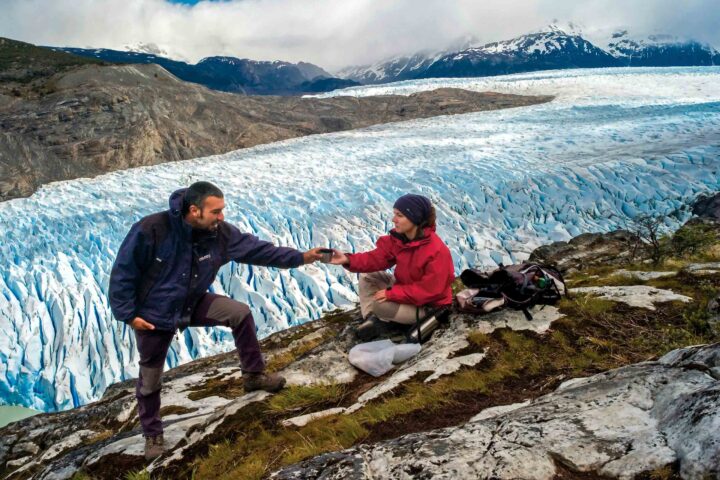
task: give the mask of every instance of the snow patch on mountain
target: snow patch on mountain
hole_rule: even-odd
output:
[[[643,65],[649,62],[660,62],[664,61],[669,65],[681,65],[685,63],[699,65],[713,65],[720,60],[720,53],[712,46],[689,37],[661,33],[641,34],[634,33],[625,27],[602,35],[596,32],[594,42],[617,58],[624,61],[628,66]]]
[[[121,50],[126,51],[154,55],[180,61],[186,61],[183,57],[176,54],[171,53],[171,49],[163,47],[151,42],[147,43],[143,42],[136,42],[138,43],[127,44],[122,47]]]
[[[559,31],[546,32],[523,36],[511,40],[491,43],[481,47],[469,49],[463,52],[458,53],[453,59],[459,59],[469,55],[496,55],[500,54],[513,55],[543,55],[553,52],[557,52],[567,48],[568,43],[573,43],[577,47],[587,52],[592,51],[592,45],[576,36],[571,36]]]
[[[370,84],[381,83],[414,78],[416,74],[421,72],[438,59],[447,53],[445,52],[421,52],[408,56],[404,56],[383,60],[371,65],[355,66],[349,67],[342,69],[337,73],[339,77],[356,81],[363,84]]]
[[[425,70],[436,61],[449,53],[467,49],[473,45],[477,44],[477,38],[469,35],[458,38],[445,48],[440,50],[424,50],[413,54],[387,58],[370,65],[350,66],[337,71],[337,77],[353,80],[362,84],[373,84],[412,79],[422,75]]]

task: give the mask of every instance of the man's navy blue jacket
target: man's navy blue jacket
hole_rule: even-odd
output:
[[[216,231],[194,231],[181,215],[183,198],[186,189],[181,189],[171,194],[169,210],[149,215],[133,225],[120,247],[119,251],[111,272],[109,288],[109,299],[113,315],[117,320],[130,324],[135,317],[140,317],[154,325],[159,330],[173,331],[189,324],[192,311],[213,282],[220,267],[232,260],[242,263],[283,268],[293,268],[304,264],[302,252],[292,248],[277,247],[250,234],[241,232],[235,227],[225,222],[220,222]]]

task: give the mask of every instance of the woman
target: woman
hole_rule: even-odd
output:
[[[421,195],[405,194],[394,203],[393,223],[395,228],[377,240],[375,250],[352,254],[335,251],[331,263],[343,266],[350,271],[360,273],[359,290],[361,313],[366,322],[358,328],[359,335],[363,338],[361,331],[371,329],[374,315],[382,321],[408,325],[414,324],[418,318],[422,318],[429,308],[452,305],[451,285],[454,279],[454,267],[449,249],[435,233],[436,212],[429,199]],[[384,271],[395,265],[394,275]]]

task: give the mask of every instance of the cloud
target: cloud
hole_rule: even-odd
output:
[[[202,1],[192,6],[163,0],[1,0],[3,14],[0,18],[0,35],[41,45],[119,48],[140,42],[157,44],[171,54],[194,62],[205,56],[224,55],[267,60],[310,61],[331,70],[349,65],[370,63],[391,56],[423,50],[439,50],[465,36],[474,36],[479,44],[509,38],[541,27],[554,19],[579,22],[589,31],[603,31],[622,25],[637,33],[668,33],[694,37],[720,47],[720,17],[715,0],[586,0],[581,2],[565,0],[341,0],[252,0]]]

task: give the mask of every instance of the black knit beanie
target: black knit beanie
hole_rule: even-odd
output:
[[[397,199],[394,205],[394,207],[405,215],[414,225],[419,226],[428,219],[431,212],[431,202],[428,198],[421,195],[413,194],[406,194]]]

